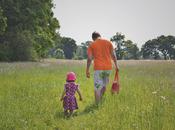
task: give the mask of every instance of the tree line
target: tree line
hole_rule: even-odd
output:
[[[154,60],[161,59],[165,59],[163,60],[171,59],[175,59],[175,36],[171,36],[171,35],[166,36],[162,35],[156,38],[149,40],[142,45],[141,50],[138,48],[136,43],[134,43],[130,40],[125,40],[125,35],[124,35],[120,33],[116,33],[111,39],[111,41],[115,43],[117,47],[116,52],[116,56],[117,54],[118,59],[156,59]]]
[[[36,61],[43,58],[48,58],[53,57],[59,59],[87,59],[87,49],[91,42],[92,41],[87,41],[83,42],[78,46],[73,38],[69,37],[60,36],[59,31],[60,26],[59,21],[55,18],[52,10],[54,7],[53,0],[17,0],[1,0],[0,3],[0,61]],[[117,32],[110,40],[114,45],[116,54],[118,59],[137,59],[175,59],[175,37],[170,35],[166,36],[162,35],[154,39],[149,40],[143,44],[140,51],[136,43],[130,40],[126,40],[126,38],[124,34]]]
[[[139,49],[136,43],[135,43],[130,40],[126,40],[126,38],[124,34],[118,32],[113,36],[111,37],[110,41],[114,44],[115,48],[115,52],[119,60],[123,59],[127,60],[132,59],[138,60],[141,59],[153,59],[157,60],[164,59],[164,60],[171,59],[175,59],[175,37],[170,35],[169,36],[165,36],[163,35],[151,40],[149,40],[143,44],[140,50]],[[60,37],[61,40],[58,41],[56,46],[55,47],[52,51],[52,56],[50,57],[54,57],[60,59],[60,58],[71,59],[86,59],[87,57],[87,49],[89,45],[90,45],[92,41],[90,41],[82,42],[80,45],[76,45],[76,41],[73,39],[69,37]]]

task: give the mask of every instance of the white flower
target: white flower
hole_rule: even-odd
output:
[[[158,91],[154,91],[153,93],[152,91],[152,94],[156,94],[157,92]]]
[[[164,100],[167,98],[164,96],[159,96]]]

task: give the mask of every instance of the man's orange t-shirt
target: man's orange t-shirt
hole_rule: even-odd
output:
[[[99,39],[96,40],[90,44],[87,51],[88,55],[89,56],[93,56],[94,60],[94,70],[110,70],[112,69],[111,52],[113,51],[113,47],[111,42],[107,40],[99,38]]]

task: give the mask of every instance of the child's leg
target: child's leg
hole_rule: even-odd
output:
[[[68,116],[68,110],[64,110],[64,116]]]
[[[73,113],[73,110],[70,110],[69,115],[70,117]]]

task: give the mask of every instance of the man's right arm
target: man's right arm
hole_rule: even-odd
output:
[[[89,71],[92,60],[92,51],[91,44],[88,48],[87,53],[87,60],[86,73],[86,77],[89,78],[90,78],[90,71]]]

